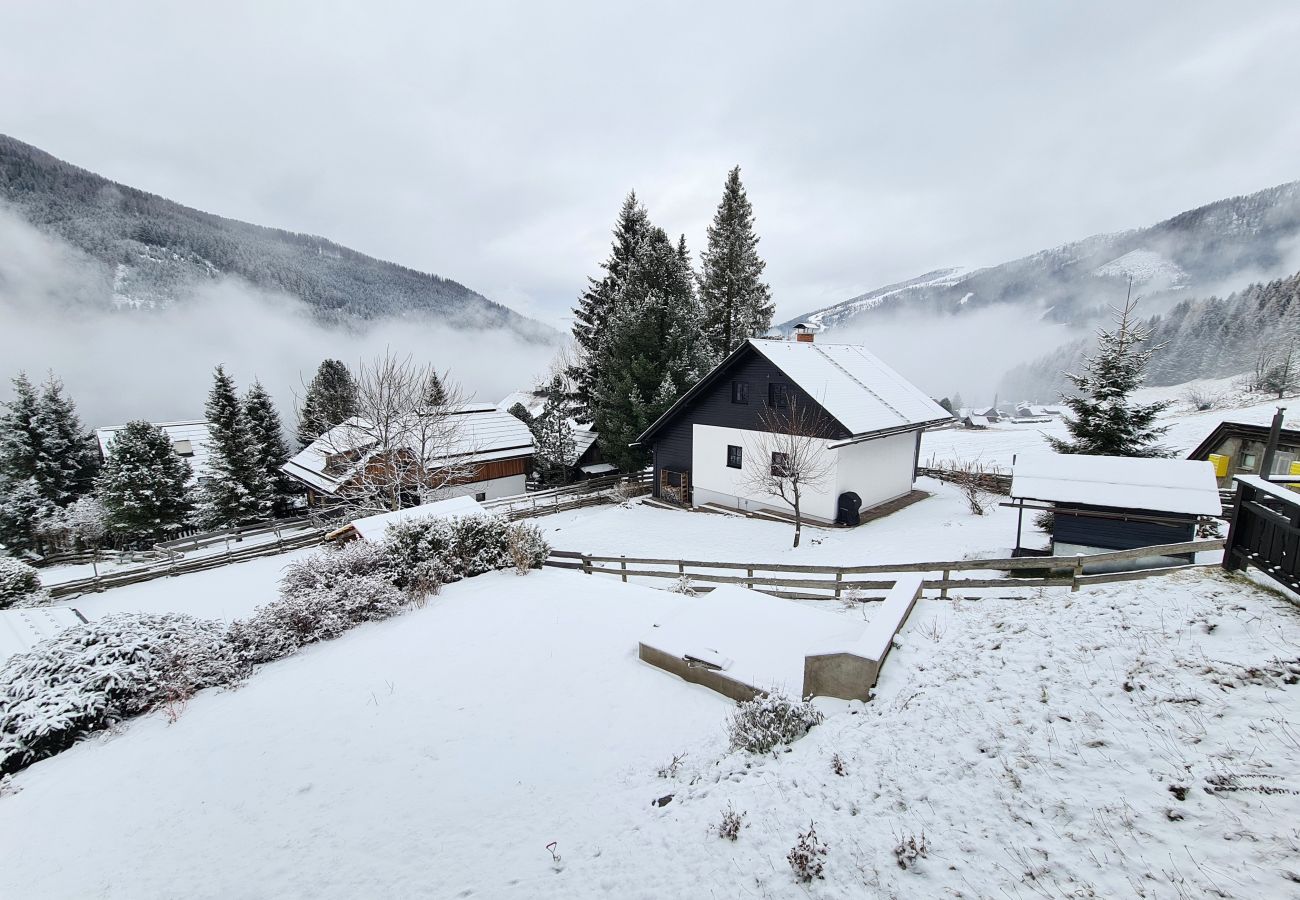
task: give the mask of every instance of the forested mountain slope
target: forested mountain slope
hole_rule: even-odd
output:
[[[1196,379],[1222,377],[1251,371],[1261,363],[1261,354],[1278,356],[1291,347],[1300,353],[1300,273],[1288,277],[1255,284],[1226,296],[1184,300],[1162,315],[1151,317],[1152,343],[1165,345],[1149,365],[1147,383],[1155,386],[1178,384]],[[1079,340],[1009,372],[999,392],[1008,399],[1049,398],[1068,387],[1062,372],[1077,370],[1084,355],[1094,349],[1092,340]]]
[[[862,317],[900,312],[934,315],[961,315],[995,304],[1022,304],[1053,322],[1084,325],[1104,315],[1108,306],[1123,299],[1131,276],[1136,290],[1148,296],[1148,308],[1165,308],[1183,296],[1200,296],[1243,288],[1251,281],[1284,275],[1296,268],[1292,263],[1300,256],[1300,182],[1293,182],[1254,193],[1214,202],[1180,214],[1152,226],[1118,233],[1098,235],[1002,264],[974,270],[942,269],[791,319],[830,328],[846,325]]]
[[[56,235],[85,254],[93,274],[82,301],[122,307],[157,307],[183,301],[194,287],[225,275],[236,276],[264,289],[286,292],[308,303],[322,320],[340,322],[419,313],[454,325],[508,328],[528,337],[546,338],[554,334],[548,327],[522,316],[456,282],[374,258],[316,236],[288,232],[220,217],[117,183],[67,163],[15,139],[0,134],[0,202],[46,233]]]

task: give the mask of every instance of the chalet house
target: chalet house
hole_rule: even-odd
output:
[[[439,446],[434,457],[424,460],[424,465],[435,470],[442,466],[466,467],[469,473],[443,492],[447,496],[468,496],[480,501],[524,493],[534,451],[533,437],[527,426],[517,418],[491,405],[466,405],[451,414],[453,432],[446,446]],[[331,429],[301,451],[281,468],[285,473],[305,485],[310,505],[327,503],[345,494],[349,486],[370,470],[365,467],[380,465],[379,455],[364,423],[353,418]],[[395,452],[414,453],[414,448],[396,448]],[[420,499],[411,497],[412,506]]]
[[[1235,475],[1279,475],[1295,473],[1297,464],[1300,460],[1300,430],[1284,428],[1280,431],[1278,444],[1271,473],[1261,473],[1260,469],[1270,430],[1270,426],[1223,421],[1187,456],[1192,460],[1208,460],[1214,464],[1216,477],[1221,488],[1232,489]]]
[[[574,443],[574,453],[566,460],[569,480],[576,481],[611,474],[617,471],[617,467],[605,461],[600,447],[598,434],[593,425],[570,422]],[[508,412],[517,404],[522,405],[532,417],[536,418],[544,411],[547,399],[545,391],[514,391],[497,404],[498,409]]]
[[[783,509],[782,500],[748,486],[750,468],[778,466],[779,460],[764,458],[765,411],[795,408],[814,411],[822,425],[819,446],[832,463],[828,477],[803,497],[802,510],[812,521],[835,522],[842,495],[855,494],[863,511],[907,494],[912,490],[921,434],[925,427],[950,422],[951,414],[861,346],[814,342],[812,334],[801,328],[793,341],[750,338],[686,393],[640,436],[634,446],[650,447],[653,459],[653,493],[658,498],[698,506],[716,503],[733,509]]]
[[[1040,453],[1019,455],[1013,465],[1010,495],[1020,511],[1015,555],[1021,555],[1020,532],[1025,511],[1052,510],[1051,555],[1088,554],[1194,541],[1199,518],[1222,515],[1222,508],[1211,464],[1200,461]],[[1171,560],[1161,556],[1134,561],[1134,566],[1166,564]]]
[[[961,418],[961,424],[963,428],[981,430],[989,428],[990,420],[985,416],[972,412],[963,411]]]
[[[173,451],[191,466],[191,485],[204,484],[210,477],[208,465],[210,438],[210,426],[205,420],[154,423],[172,442]],[[125,425],[98,428],[95,433],[102,458],[106,460],[111,454],[112,444],[117,434]]]

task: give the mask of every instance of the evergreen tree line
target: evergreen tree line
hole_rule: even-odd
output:
[[[573,332],[578,360],[569,368],[575,414],[581,422],[594,422],[607,460],[630,472],[646,465],[649,451],[627,445],[721,359],[746,340],[763,334],[770,328],[774,307],[768,287],[761,279],[765,264],[758,254],[753,211],[736,166],[727,176],[721,200],[708,231],[708,244],[696,272],[683,235],[674,243],[665,230],[655,225],[633,191],[628,194],[617,217],[611,250],[598,277],[591,278],[575,309]]]
[[[122,547],[151,545],[189,527],[216,529],[290,515],[297,490],[281,469],[290,455],[279,413],[267,390],[256,380],[241,397],[231,376],[219,365],[204,409],[209,427],[208,470],[201,484],[193,484],[190,464],[176,453],[171,439],[162,429],[146,421],[131,421],[115,433],[108,457],[101,463],[97,440],[82,423],[61,382],[52,374],[39,390],[23,372],[13,378],[14,398],[0,405],[0,543],[12,551],[47,551],[99,546],[103,539]],[[348,399],[355,391],[345,365],[327,359],[309,387],[298,432],[305,443],[351,414]]]
[[[1153,385],[1173,385],[1201,378],[1214,378],[1249,373],[1256,382],[1251,387],[1269,391],[1292,389],[1276,382],[1295,380],[1293,358],[1300,358],[1300,274],[1252,285],[1222,298],[1185,299],[1164,314],[1147,318],[1151,342],[1164,350],[1151,361],[1146,383]],[[1086,357],[1098,347],[1094,339],[1081,339],[1007,373],[999,389],[1003,396],[1028,399],[1052,396],[1070,387],[1064,371],[1077,371]]]

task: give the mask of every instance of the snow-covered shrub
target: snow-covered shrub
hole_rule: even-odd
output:
[[[718,826],[719,837],[733,842],[737,840],[744,825],[745,812],[737,812],[729,802],[727,809],[723,813],[721,821]]]
[[[287,565],[280,586],[281,593],[297,595],[330,589],[340,581],[358,577],[375,576],[391,577],[390,559],[383,547],[359,539],[339,546],[327,546],[309,556]]]
[[[241,679],[248,670],[227,641],[225,624],[181,614],[118,613],[68,629],[26,652],[11,657],[0,669],[0,775],[10,773],[64,750],[88,732],[103,730],[130,716],[139,714],[184,693]]]
[[[511,523],[500,517],[489,515],[475,515],[449,519],[427,519],[404,522],[389,528],[384,546],[395,583],[405,589],[421,588],[432,593],[440,585],[491,571],[513,567],[522,572],[532,568],[540,568],[550,550],[538,527],[530,523]]]
[[[354,541],[341,547],[323,550],[289,566],[282,580],[280,598],[258,609],[250,619],[236,621],[230,625],[230,640],[242,658],[250,663],[264,663],[289,655],[304,645],[338,637],[357,624],[389,618],[401,611],[407,598],[394,584],[387,556],[382,548],[363,541]]]
[[[894,849],[895,858],[900,869],[906,870],[917,865],[917,860],[928,856],[928,844],[923,831],[918,839],[914,834],[900,838]]]
[[[460,577],[471,577],[492,571],[507,568],[513,565],[508,546],[508,532],[510,525],[506,520],[492,515],[472,515],[455,518],[452,522],[454,534],[454,565]]]
[[[438,518],[412,519],[388,527],[383,548],[393,580],[398,587],[420,594],[436,593],[441,585],[459,579],[452,562],[455,532],[450,521]]]
[[[549,544],[544,539],[540,528],[532,523],[516,523],[508,527],[506,535],[507,548],[518,575],[524,575],[533,569],[541,568],[550,552]]]
[[[16,558],[0,555],[0,609],[16,605],[25,605],[21,602],[39,598],[43,594],[39,576],[35,568]]]
[[[810,702],[795,702],[777,690],[748,701],[740,702],[729,718],[727,726],[731,749],[765,754],[781,744],[790,744],[802,737],[814,726],[823,721],[824,715]]]
[[[815,823],[811,823],[808,832],[799,834],[796,843],[786,857],[798,880],[804,883],[823,878],[824,866],[824,858],[828,852],[828,847],[816,834]]]
[[[697,596],[697,592],[689,574],[682,574],[671,582],[668,591],[692,597]]]

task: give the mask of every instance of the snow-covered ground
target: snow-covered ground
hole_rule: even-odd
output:
[[[1270,423],[1278,405],[1293,407],[1286,419],[1287,427],[1296,427],[1300,414],[1294,399],[1280,401],[1256,395],[1243,395],[1233,386],[1236,379],[1227,378],[1198,381],[1172,387],[1145,388],[1134,393],[1135,401],[1145,403],[1167,400],[1174,404],[1160,416],[1160,424],[1170,427],[1160,442],[1181,456],[1192,450],[1224,420],[1266,425]],[[927,431],[923,437],[920,459],[923,465],[933,461],[937,466],[955,459],[979,459],[986,463],[1009,468],[1016,453],[1049,450],[1045,437],[1068,437],[1064,421],[1058,418],[1046,423],[1032,424],[996,423],[986,430],[948,429]],[[1215,409],[1197,412],[1187,398],[1190,391],[1219,400]]]
[[[801,897],[784,856],[810,821],[829,846],[825,878],[807,892],[825,897],[1294,897],[1300,875],[1300,686],[1300,613],[1286,602],[1222,575],[1190,574],[1068,593],[1030,591],[1017,600],[922,599],[885,668],[877,698],[867,705],[827,703],[828,719],[786,753],[762,758],[727,752],[723,726],[731,703],[636,660],[636,637],[690,598],[569,572],[545,571],[524,578],[501,572],[452,585],[424,609],[368,626],[262,669],[238,690],[201,693],[174,724],[154,714],[21,772],[0,802],[0,897]],[[712,832],[728,805],[746,816],[735,844]],[[928,855],[900,869],[894,847],[923,836]],[[658,770],[684,752],[682,765],[665,779]],[[177,581],[212,580],[221,570]]]
[[[552,547],[598,555],[621,555],[722,562],[758,561],[815,565],[853,565],[978,557],[1006,557],[1015,543],[1016,511],[991,504],[986,515],[975,516],[953,485],[922,477],[915,486],[934,495],[896,512],[853,529],[804,528],[801,547],[792,549],[793,526],[788,523],[707,513],[660,509],[641,505],[593,507],[536,519]],[[1024,524],[1026,545],[1046,540],[1028,521]]]

